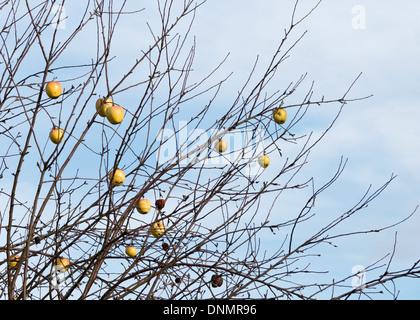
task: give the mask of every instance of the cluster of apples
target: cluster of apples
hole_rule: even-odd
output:
[[[287,119],[287,114],[286,110],[282,108],[278,108],[273,111],[273,117],[274,121],[278,124],[284,124]],[[151,202],[147,199],[140,199],[136,206],[137,211],[142,214],[146,214],[150,211],[151,207]],[[151,234],[155,237],[159,237],[165,232],[165,228],[163,222],[159,221],[153,224],[150,229]],[[221,139],[216,142],[214,146],[215,150],[221,153],[226,151],[228,147],[227,141]],[[258,160],[259,165],[264,168],[267,168],[270,162],[270,160],[268,156],[264,154],[259,157]],[[118,168],[116,172],[113,176],[113,178],[117,177],[116,181],[113,181],[113,184],[121,184],[124,180],[124,173]],[[221,286],[223,281],[222,276],[214,275],[211,280],[212,286],[217,287]],[[125,251],[129,257],[135,257],[137,253],[136,248],[132,246],[128,246]],[[165,199],[160,199],[155,202],[156,207],[160,210],[164,207],[165,203]],[[112,175],[110,175],[110,179],[112,179]]]
[[[112,124],[118,124],[122,122],[125,114],[124,109],[119,105],[115,105],[112,99],[113,98],[107,97],[109,98],[99,98],[96,103],[96,109],[101,117],[106,117],[108,121]]]
[[[283,124],[286,122],[287,118],[287,111],[283,108],[278,108],[274,110],[273,111],[273,120],[278,124]],[[222,153],[226,151],[228,147],[228,143],[224,140],[223,139],[219,139],[214,145],[214,149],[220,153]],[[258,164],[263,168],[267,168],[270,163],[270,160],[268,156],[264,154],[258,157]]]
[[[158,238],[163,235],[165,231],[165,227],[162,221],[157,221],[152,224],[150,228],[150,232],[154,237]],[[146,199],[141,199],[137,202],[136,209],[140,214],[147,214],[151,209],[151,204],[150,200]],[[137,252],[136,248],[132,246],[127,246],[125,252],[129,257],[135,257],[137,253]],[[163,199],[158,199],[155,203],[156,208],[159,210],[163,209],[165,205],[165,200]]]
[[[165,231],[165,227],[162,221],[156,221],[158,222],[154,222],[152,226],[150,228],[150,232],[154,237],[158,238],[163,235]],[[126,247],[125,253],[130,257],[135,257],[137,253],[137,249],[133,246],[130,246]]]
[[[96,109],[101,117],[106,117],[108,121],[112,124],[118,124],[122,122],[125,114],[124,109],[120,106],[114,104],[113,99],[109,97],[107,98],[99,98],[96,102]],[[57,99],[62,93],[62,87],[60,83],[56,81],[51,81],[46,84],[45,90],[46,94],[52,99]],[[63,129],[55,127],[50,131],[49,138],[54,144],[58,144],[62,141],[64,133]]]
[[[97,99],[95,107],[100,117],[105,117],[112,124],[118,124],[122,122],[124,117],[124,109],[120,106],[115,104],[111,97],[105,97]],[[60,83],[56,81],[52,81],[47,83],[45,90],[49,98],[56,99],[62,94],[62,87]],[[125,174],[122,170],[117,168],[115,171],[113,169],[109,174],[109,179],[113,187],[122,185],[125,179]],[[286,110],[282,108],[278,108],[273,111],[273,119],[278,124],[284,124],[288,116]],[[64,132],[61,128],[54,127],[50,132],[49,137],[52,142],[56,144],[60,143],[62,141]],[[158,221],[151,226],[150,231],[153,236],[158,238],[166,231],[163,222]],[[142,214],[147,214],[151,208],[151,202],[147,199],[140,199],[136,206],[137,211]],[[220,139],[214,145],[215,150],[221,153],[225,152],[228,147],[227,141]],[[259,156],[258,161],[259,165],[264,168],[268,167],[270,160],[266,154]],[[126,254],[131,257],[135,256],[137,252],[135,247],[130,246],[126,248]],[[160,210],[164,207],[165,202],[162,198],[155,202],[156,207]],[[65,270],[68,270],[64,267],[69,264],[68,260],[64,258],[59,258],[57,261],[57,265],[63,261],[62,266]],[[12,259],[11,265],[15,266],[19,257],[14,256]]]
[[[118,186],[122,185],[125,179],[125,175],[124,171],[120,169],[116,169],[114,173],[113,169],[109,174],[109,179],[113,187],[114,186]],[[141,214],[147,214],[151,209],[151,204],[150,200],[146,199],[140,199],[136,205],[136,210]],[[164,234],[165,228],[163,222],[157,221],[150,227],[150,232],[154,237],[158,238]],[[128,256],[133,257],[136,255],[137,251],[135,247],[129,246],[125,251]],[[159,210],[163,209],[165,205],[165,199],[158,199],[155,203],[156,208]]]
[[[95,106],[99,116],[104,117],[113,125],[118,124],[122,122],[125,114],[124,110],[120,105],[116,105],[111,97],[102,97],[97,100]],[[45,91],[49,98],[56,99],[62,94],[62,87],[60,83],[56,81],[49,81],[45,87]],[[112,186],[114,187],[122,185],[125,179],[125,172],[118,168],[111,171],[108,176]],[[49,138],[55,145],[62,141],[64,133],[63,129],[55,127],[50,131]],[[157,221],[150,227],[150,232],[153,236],[158,238],[165,232],[165,228],[163,222]],[[139,213],[144,214],[148,213],[150,211],[151,207],[150,201],[146,199],[140,199],[137,204],[136,208]],[[136,248],[130,246],[126,248],[126,254],[131,257],[136,256]],[[156,201],[156,206],[160,211],[164,206],[165,202],[162,198]],[[63,268],[69,264],[68,260],[64,258],[61,258]],[[12,260],[11,265],[15,266],[19,257],[14,257]]]
[[[163,222],[159,221],[157,221],[151,226],[150,231],[153,236],[157,238],[158,238],[164,234],[165,230],[165,228]],[[151,207],[151,202],[147,199],[140,199],[137,203],[136,208],[138,212],[142,214],[146,214],[150,211]],[[155,203],[156,208],[159,210],[163,209],[165,204],[165,200],[163,199],[157,199]]]

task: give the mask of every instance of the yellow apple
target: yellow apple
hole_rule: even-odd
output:
[[[136,207],[137,211],[142,214],[146,214],[150,211],[151,207],[151,204],[149,200],[147,199],[140,199],[137,204]]]
[[[221,139],[222,140],[218,140],[215,144],[215,147],[216,151],[221,152],[219,153],[226,151],[228,146],[226,141]]]
[[[159,221],[154,223],[152,227],[151,225],[150,231],[153,236],[157,238],[161,236],[162,236],[165,231],[164,223]]]
[[[56,268],[61,272],[66,272],[68,270],[68,266],[70,263],[70,261],[66,258],[59,257],[56,261]]]
[[[20,256],[18,255],[13,255],[15,256],[11,257],[9,264],[10,269],[11,268],[15,268],[19,260]]]
[[[270,160],[268,156],[267,155],[263,155],[259,157],[258,158],[258,162],[260,166],[264,168],[268,167],[268,166],[270,162]]]
[[[52,82],[48,82],[45,89],[47,95],[51,98],[55,99],[59,97],[61,95],[62,91],[62,87],[60,83],[55,81],[50,81]]]
[[[55,144],[57,144],[61,142],[63,138],[64,131],[60,128],[55,128],[50,131],[49,136],[50,140]]]
[[[124,117],[124,110],[121,106],[117,105],[113,105],[113,106],[107,108],[106,111],[106,117],[111,124],[118,124],[122,122]]]
[[[273,116],[274,120],[277,124],[281,124],[285,123],[285,122],[287,118],[287,114],[286,110],[282,108],[278,108],[273,111]]]
[[[136,255],[137,251],[135,247],[130,246],[128,247],[127,247],[125,251],[128,256],[133,257]]]
[[[110,179],[113,186],[118,186],[122,185],[125,179],[125,173],[120,169],[115,169],[115,175],[113,169],[109,174],[109,179]]]
[[[108,97],[109,98],[99,98],[96,103],[96,109],[101,117],[105,117],[106,115],[106,111],[108,108],[113,106],[113,102],[112,98]]]

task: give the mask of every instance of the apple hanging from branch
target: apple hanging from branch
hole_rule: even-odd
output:
[[[49,136],[50,140],[55,144],[57,144],[61,142],[63,138],[64,133],[63,129],[59,128],[55,127],[57,128],[54,128],[50,131]]]
[[[270,163],[270,160],[268,156],[266,155],[262,155],[258,157],[258,161],[259,165],[263,168],[267,168]]]
[[[216,148],[214,149],[220,153],[225,152],[227,150],[228,146],[227,142],[225,140],[221,139],[216,142],[214,147]]]
[[[278,108],[273,111],[273,115],[274,121],[278,124],[283,124],[286,122],[287,118],[287,113],[285,109],[283,108]]]
[[[60,271],[61,272],[66,272],[68,270],[68,266],[70,263],[70,261],[66,258],[60,257],[56,259],[56,269]]]
[[[106,117],[111,124],[118,124],[122,122],[124,117],[124,110],[121,106],[117,105],[113,105],[113,106],[107,108],[106,111]]]
[[[159,199],[157,200],[156,200],[155,204],[158,210],[160,210],[164,208],[165,204],[165,200],[163,199]]]
[[[223,279],[221,275],[218,275],[216,274],[211,277],[211,284],[213,288],[216,288],[222,286],[223,282]]]
[[[14,254],[13,258],[12,256],[9,262],[9,267],[11,268],[15,268],[17,265],[20,258],[20,256],[16,254],[15,256]]]
[[[163,235],[164,231],[165,233],[165,228],[163,222],[159,221],[153,224],[150,229],[151,234],[155,237],[158,238]]]
[[[114,174],[114,170],[112,170],[109,174],[109,179],[111,182],[112,186],[118,186],[122,185],[125,179],[125,175],[124,171],[120,169],[116,169]]]
[[[132,246],[128,246],[125,251],[126,254],[130,257],[135,257],[137,252],[136,248]]]
[[[112,98],[108,97],[109,98],[99,98],[96,102],[96,109],[101,117],[105,117],[106,116],[106,112],[108,108],[113,106],[113,102]]]
[[[150,211],[151,207],[151,204],[149,200],[147,199],[140,199],[137,204],[136,207],[137,211],[142,214],[146,214]]]
[[[49,97],[53,99],[56,99],[61,95],[62,91],[62,87],[60,83],[56,81],[50,81],[52,82],[48,82],[45,88],[46,93],[48,96]]]

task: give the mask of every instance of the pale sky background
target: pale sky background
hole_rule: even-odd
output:
[[[379,188],[393,174],[398,176],[385,191],[364,211],[346,224],[346,231],[367,230],[392,224],[410,215],[420,202],[420,164],[418,160],[420,141],[418,122],[420,115],[416,93],[419,87],[420,75],[419,59],[420,55],[420,3],[414,0],[397,2],[378,0],[350,1],[325,0],[292,34],[291,42],[307,30],[307,34],[291,52],[290,57],[278,71],[279,75],[269,88],[278,89],[308,72],[306,80],[302,86],[304,94],[314,80],[314,97],[340,98],[358,75],[363,73],[348,97],[355,98],[374,95],[369,99],[349,104],[344,110],[332,131],[312,153],[307,168],[302,172],[303,177],[315,177],[317,185],[321,186],[335,173],[341,157],[348,158],[348,164],[340,179],[317,200],[317,211],[325,222],[352,207],[372,184],[372,190]],[[232,76],[221,90],[216,103],[222,110],[231,104],[253,66],[255,59],[259,55],[259,73],[264,70],[290,22],[290,18],[295,0],[241,0],[209,1],[198,10],[190,35],[197,38],[193,77],[198,79],[218,65],[229,52],[229,57],[214,79],[221,79],[233,71]],[[405,223],[382,233],[337,241],[339,248],[326,248],[319,267],[331,269],[329,279],[348,275],[355,265],[368,266],[392,251],[395,232],[398,231],[397,250],[393,260],[394,269],[410,267],[420,256],[420,212]],[[134,29],[132,21],[120,26],[123,36],[116,38],[114,46],[123,48],[119,53],[121,62],[134,51],[150,36],[143,24]],[[303,133],[319,134],[328,125],[338,106],[324,106],[312,110],[296,129]],[[296,211],[306,199],[304,193],[293,195],[279,203],[282,209],[279,221]],[[400,298],[420,298],[419,280],[410,279],[398,282],[401,290]],[[318,1],[300,1],[296,15],[297,20]],[[149,22],[154,22],[151,10],[144,13]],[[272,159],[270,169],[275,170],[276,159]]]
[[[302,179],[313,176],[319,187],[333,176],[342,156],[349,159],[346,168],[339,180],[317,200],[317,211],[325,222],[348,209],[357,202],[371,184],[375,191],[393,174],[398,176],[385,191],[364,211],[345,225],[348,231],[372,229],[392,224],[411,214],[420,202],[420,164],[418,160],[420,137],[418,121],[420,114],[417,92],[420,81],[420,2],[415,0],[396,1],[382,0],[324,0],[314,13],[297,28],[291,41],[307,30],[307,34],[292,51],[290,57],[279,70],[280,80],[270,85],[282,89],[286,83],[298,80],[303,73],[309,73],[301,89],[306,90],[314,80],[314,97],[340,98],[361,71],[361,76],[348,97],[357,98],[374,94],[370,99],[351,103],[346,107],[332,130],[311,154],[307,168],[302,173]],[[213,69],[229,53],[228,59],[216,77],[222,78],[233,71],[232,76],[222,89],[217,100],[218,106],[223,109],[225,101],[230,106],[259,54],[261,72],[284,34],[284,29],[288,24],[295,0],[209,0],[198,10],[191,34],[196,36],[197,49],[194,67],[198,76]],[[328,278],[339,278],[350,273],[354,265],[367,266],[392,251],[395,232],[398,231],[397,248],[392,265],[395,269],[408,268],[420,257],[420,211],[398,227],[379,233],[336,241],[339,248],[326,248],[318,267],[332,270]],[[115,70],[116,75],[125,73],[124,62],[128,63],[133,51],[141,48],[150,36],[143,20],[138,18],[122,23],[113,43],[121,68]],[[300,133],[320,133],[337,110],[337,106],[326,106],[312,109],[296,129]],[[401,299],[420,299],[419,279],[410,279],[397,282],[401,291]],[[89,40],[89,34],[85,32],[79,42],[80,46],[69,46],[72,63],[82,62],[84,50],[96,44]],[[299,206],[304,199],[304,195],[296,194],[282,200],[280,221]],[[318,1],[301,1],[296,14],[297,19]],[[79,22],[71,19],[76,6],[66,9],[68,30]],[[359,16],[362,29],[355,28],[355,20]],[[149,10],[143,13],[148,21],[153,21]],[[276,159],[272,159],[269,169],[276,169]]]
[[[292,52],[289,60],[279,72],[284,72],[285,81],[296,80],[301,74],[308,72],[306,88],[315,80],[315,96],[341,96],[358,74],[363,73],[348,97],[374,96],[369,99],[348,104],[332,131],[313,152],[306,172],[316,178],[320,185],[336,171],[341,155],[349,160],[345,170],[338,182],[317,201],[318,211],[326,215],[344,211],[359,199],[371,184],[373,189],[379,188],[393,173],[398,176],[385,191],[364,212],[362,217],[352,220],[348,226],[363,230],[391,224],[411,213],[420,202],[420,164],[418,157],[420,146],[420,136],[418,122],[420,115],[417,93],[420,81],[420,19],[420,3],[416,1],[343,1],[325,0],[305,22],[298,28],[297,35],[308,29],[307,34]],[[234,88],[247,74],[258,54],[263,62],[269,59],[290,20],[290,14],[294,1],[277,1],[273,0],[257,1],[230,0],[221,2],[210,1],[199,11],[195,25],[198,45],[197,56],[201,63],[209,65],[229,52],[230,56],[224,68],[234,72],[230,85]],[[350,271],[354,265],[366,266],[392,251],[394,233],[398,230],[397,249],[393,262],[395,268],[409,267],[420,258],[420,217],[419,212],[408,221],[383,233],[341,241],[339,247],[328,252],[331,263],[338,274]],[[415,279],[397,282],[401,290],[400,298],[420,299],[419,281]],[[318,109],[307,117],[301,126],[322,123],[322,117],[330,115],[337,109],[325,105],[325,113]],[[317,1],[302,1],[297,12],[298,17]]]
[[[420,144],[418,121],[420,114],[417,96],[420,80],[420,19],[420,3],[416,1],[343,1],[325,0],[298,29],[297,35],[308,29],[307,34],[292,52],[289,60],[279,72],[284,72],[285,81],[296,80],[301,74],[308,72],[306,86],[315,81],[315,96],[339,97],[360,72],[364,73],[351,92],[350,97],[360,97],[374,94],[369,99],[349,104],[330,133],[311,155],[307,173],[314,176],[321,186],[335,172],[341,156],[349,159],[346,169],[337,183],[318,202],[319,210],[327,215],[345,211],[358,201],[371,183],[373,189],[379,188],[393,173],[398,176],[385,191],[363,213],[363,217],[351,221],[349,226],[363,230],[391,224],[411,213],[420,202],[420,163],[418,159]],[[273,0],[257,1],[209,1],[198,13],[196,23],[198,61],[205,65],[222,58],[227,51],[231,54],[224,68],[235,72],[229,84],[234,88],[248,74],[257,54],[263,62],[269,59],[290,20],[290,14],[294,1],[277,1]],[[397,249],[393,262],[396,268],[410,267],[420,256],[420,211],[408,221],[397,227],[381,233],[342,241],[339,247],[327,252],[338,274],[350,271],[354,265],[366,266],[392,251],[394,233],[398,230]],[[401,290],[400,298],[420,299],[419,281],[414,279],[398,282]],[[337,109],[325,105],[325,114],[320,110],[315,111],[301,124],[310,126]],[[298,17],[317,1],[302,1],[297,12]]]

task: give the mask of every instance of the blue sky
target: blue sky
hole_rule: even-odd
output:
[[[302,88],[304,93],[314,80],[314,97],[340,98],[359,73],[363,73],[348,97],[355,98],[373,95],[370,99],[348,104],[332,130],[311,154],[308,165],[302,172],[301,179],[313,176],[319,187],[333,175],[338,166],[341,155],[349,161],[340,179],[317,202],[317,211],[324,222],[354,205],[372,184],[372,189],[380,188],[393,173],[398,176],[385,191],[360,215],[349,222],[344,230],[366,230],[392,224],[408,216],[420,202],[420,165],[417,157],[420,144],[417,120],[420,115],[416,94],[419,85],[420,71],[418,60],[420,53],[420,22],[418,18],[420,3],[413,1],[404,1],[397,4],[391,1],[343,1],[325,0],[308,19],[298,26],[290,39],[289,45],[304,32],[308,31],[278,71],[279,75],[269,88],[276,89],[282,88],[291,81],[295,81],[304,73],[308,74]],[[228,59],[214,77],[218,80],[234,72],[221,90],[215,104],[222,111],[232,103],[258,57],[257,75],[263,72],[290,22],[290,17],[295,1],[263,0],[231,0],[227,1],[208,1],[197,12],[191,35],[196,37],[196,53],[192,78],[207,74],[229,54]],[[419,240],[420,217],[419,213],[402,225],[381,233],[338,241],[339,248],[327,249],[318,267],[330,269],[329,279],[348,274],[355,265],[367,266],[391,252],[394,242],[395,231],[398,231],[397,251],[393,260],[396,269],[408,267],[420,257]],[[321,108],[314,108],[296,128],[300,133],[319,135],[329,123],[338,108],[328,105]],[[121,26],[122,37],[115,40],[116,47],[124,48],[120,53],[129,57],[131,51],[139,49],[150,35],[145,27],[133,28],[131,21]],[[289,194],[281,203],[284,213],[277,218],[281,220],[301,206],[307,194]],[[412,279],[401,282],[401,298],[420,298],[417,281]],[[304,14],[318,1],[301,1],[296,14],[297,19]],[[281,168],[281,160],[272,159],[270,169]],[[144,13],[149,21],[154,22],[149,10]],[[126,39],[134,39],[129,44]]]
[[[418,158],[420,139],[417,120],[420,116],[419,103],[416,98],[420,77],[420,23],[418,16],[420,5],[419,1],[341,1],[325,0],[317,9],[297,30],[298,35],[304,31],[309,31],[291,54],[290,58],[279,71],[287,81],[297,79],[299,75],[308,72],[306,85],[315,80],[315,96],[340,96],[361,71],[362,75],[351,92],[350,97],[374,96],[369,99],[348,104],[332,131],[313,152],[305,174],[313,175],[320,184],[333,174],[341,157],[348,158],[348,164],[340,179],[318,203],[319,211],[333,214],[351,206],[366,190],[371,183],[373,189],[380,187],[393,174],[398,176],[391,184],[350,227],[367,229],[392,223],[410,214],[420,202],[420,164]],[[225,53],[231,53],[224,69],[234,71],[233,77],[229,83],[232,87],[247,75],[257,54],[262,62],[267,61],[287,26],[294,1],[233,1],[209,2],[199,11],[195,25],[198,41],[197,60],[206,66],[223,58]],[[339,248],[328,253],[338,265],[336,272],[349,271],[355,265],[367,265],[393,250],[394,232],[398,231],[397,250],[393,262],[396,268],[409,266],[420,257],[419,239],[420,217],[417,213],[408,221],[397,227],[381,233],[341,243]],[[312,126],[315,133],[319,133],[333,109],[326,105],[325,110],[314,110],[302,124],[301,130],[305,130],[304,126]],[[400,283],[401,298],[420,299],[419,281],[411,279]],[[316,2],[307,1],[299,6],[297,16]],[[229,96],[226,87],[223,93]]]
[[[358,201],[370,185],[376,190],[393,174],[398,176],[383,193],[361,214],[345,225],[346,230],[366,230],[392,224],[409,215],[420,202],[420,165],[418,159],[420,140],[417,120],[420,116],[416,94],[420,81],[420,67],[418,61],[420,54],[420,3],[414,0],[401,2],[374,0],[324,0],[314,13],[297,28],[290,40],[295,39],[308,29],[307,34],[292,51],[289,58],[278,70],[279,75],[270,86],[273,90],[282,88],[291,81],[296,81],[303,73],[309,73],[302,87],[305,92],[314,80],[314,97],[340,98],[358,75],[363,73],[348,97],[355,98],[372,95],[369,99],[351,103],[345,108],[332,130],[312,152],[308,164],[298,178],[302,180],[313,176],[318,187],[326,182],[334,173],[342,156],[348,159],[347,167],[338,181],[317,200],[317,210],[320,224],[345,211]],[[290,16],[295,0],[241,0],[209,1],[198,10],[191,34],[195,36],[197,44],[193,78],[209,72],[229,54],[227,61],[215,75],[216,80],[234,72],[221,90],[215,105],[222,110],[232,103],[237,93],[253,66],[255,59],[259,56],[258,74],[270,60],[290,21]],[[420,256],[419,240],[420,212],[396,228],[379,233],[337,242],[338,248],[325,248],[322,259],[313,261],[317,267],[331,269],[330,278],[338,278],[349,274],[354,265],[368,266],[393,250],[395,231],[398,231],[397,251],[393,260],[394,269],[410,267]],[[141,17],[143,13],[132,18],[126,16],[119,27],[113,43],[117,67],[109,73],[117,78],[126,72],[126,66],[132,62],[134,52],[150,42],[150,34]],[[327,105],[311,109],[307,116],[295,129],[298,134],[321,134],[337,110],[337,106]],[[77,64],[90,55],[95,46],[88,28],[69,49],[69,54],[64,57]],[[272,219],[280,221],[296,211],[306,200],[304,192],[289,194],[281,203],[281,213]],[[414,279],[399,281],[401,291],[400,298],[420,299],[419,283]],[[74,19],[76,7],[65,8],[69,18],[62,33],[70,32],[79,21]],[[296,14],[297,19],[306,13],[317,1],[301,1]],[[281,160],[273,157],[269,169],[274,170],[282,165]],[[154,17],[146,10],[143,15],[152,23]],[[268,235],[266,239],[272,246],[276,245],[275,239]],[[297,151],[291,146],[287,150],[292,153]],[[305,229],[299,233],[305,237]]]

